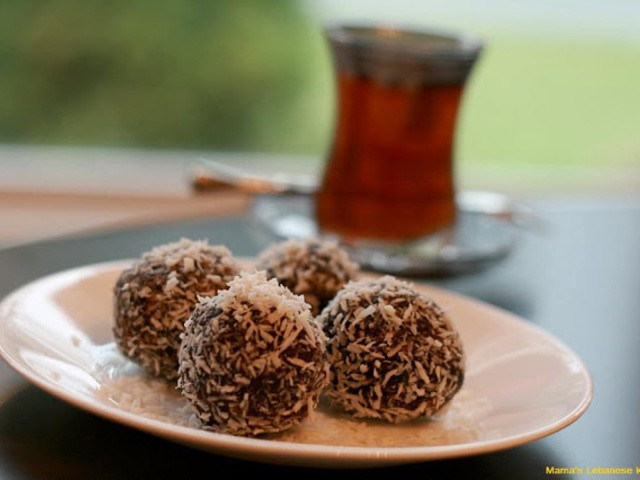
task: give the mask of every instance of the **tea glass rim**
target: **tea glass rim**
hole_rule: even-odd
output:
[[[383,53],[418,59],[439,58],[464,59],[472,59],[478,56],[483,48],[483,43],[480,38],[473,34],[440,29],[432,27],[417,27],[405,25],[383,23],[375,24],[344,23],[340,24],[327,25],[324,30],[329,41],[337,45],[359,49],[363,51]]]

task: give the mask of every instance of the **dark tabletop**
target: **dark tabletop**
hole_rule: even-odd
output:
[[[0,479],[169,478],[216,478],[228,473],[294,477],[315,473],[339,477],[389,476],[404,475],[422,479],[505,478],[514,479],[549,478],[545,467],[640,467],[640,204],[613,202],[565,201],[536,205],[549,222],[546,231],[523,232],[515,252],[494,268],[468,276],[428,281],[507,309],[546,329],[569,345],[586,362],[596,387],[593,402],[582,418],[567,428],[547,438],[505,451],[473,457],[370,470],[309,471],[304,469],[252,463],[219,456],[184,447],[86,413],[29,385],[0,360]],[[0,295],[4,295],[28,281],[59,270],[106,260],[134,257],[153,246],[183,237],[209,238],[210,242],[230,245],[237,256],[253,256],[271,240],[254,230],[243,218],[231,217],[151,226],[46,241],[0,250]]]

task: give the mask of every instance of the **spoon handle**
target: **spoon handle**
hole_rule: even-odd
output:
[[[257,175],[251,174],[234,167],[211,160],[201,159],[195,166],[192,178],[192,186],[196,191],[201,192],[223,189],[235,189],[246,193],[259,194],[311,195],[317,191],[318,185],[316,178],[309,175],[299,175],[279,173]]]

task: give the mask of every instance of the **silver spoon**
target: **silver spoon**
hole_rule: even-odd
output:
[[[192,187],[199,192],[213,191],[223,189],[233,189],[252,194],[297,195],[311,196],[320,188],[318,178],[313,175],[278,173],[256,175],[232,166],[208,159],[199,159],[194,167],[192,179]],[[495,217],[520,227],[527,228],[541,229],[545,228],[545,222],[531,207],[515,201],[506,195],[497,192],[481,191],[463,191],[456,194],[456,201],[458,208],[468,213],[475,213]]]

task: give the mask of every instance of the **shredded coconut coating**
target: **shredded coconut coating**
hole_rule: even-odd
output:
[[[179,357],[179,370],[178,387],[191,403],[204,429],[244,436],[251,436],[282,431],[300,423],[315,411],[321,393],[328,383],[329,369],[323,334],[311,315],[309,307],[301,296],[295,295],[274,279],[267,280],[265,272],[244,272],[231,282],[228,290],[220,291],[216,297],[202,299],[185,325]]]
[[[381,419],[396,423],[420,417],[429,417],[435,414],[453,398],[463,385],[465,362],[462,343],[450,320],[442,309],[431,299],[415,290],[411,284],[387,275],[376,280],[351,281],[334,298],[318,318],[328,339],[327,349],[331,366],[331,377],[328,395],[336,404],[357,417]]]
[[[310,304],[314,316],[318,314],[344,285],[349,281],[355,279],[359,271],[359,265],[350,260],[347,253],[335,241],[326,241],[314,238],[303,240],[289,240],[273,244],[263,251],[256,260],[256,269],[261,270],[266,270],[269,278],[277,278],[279,282],[289,288],[292,292],[304,296],[306,302]]]
[[[184,238],[177,242],[158,246],[147,252],[131,267],[121,273],[114,288],[114,308],[115,324],[113,331],[117,346],[123,354],[141,365],[152,375],[170,380],[177,378],[180,335],[184,329],[184,323],[189,317],[200,295],[214,295],[239,273],[240,266],[226,247],[209,245],[207,241],[192,241]]]

